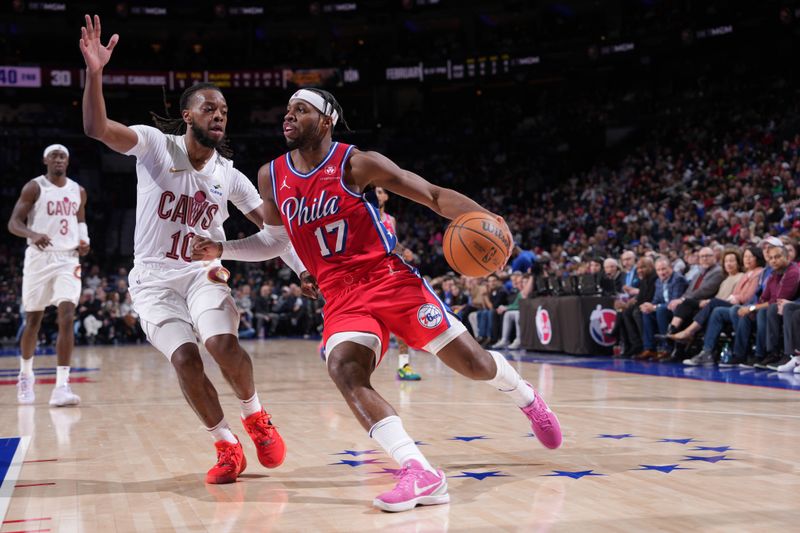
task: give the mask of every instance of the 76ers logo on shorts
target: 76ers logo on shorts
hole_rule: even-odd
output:
[[[590,316],[590,333],[593,340],[598,344],[602,346],[613,346],[616,342],[616,338],[611,334],[615,325],[617,314],[613,309],[603,308],[598,304]]]
[[[418,309],[417,317],[420,324],[427,329],[433,329],[440,325],[443,319],[443,314],[439,308],[432,304],[424,304]]]
[[[552,323],[548,311],[539,305],[535,317],[536,330],[538,338],[541,344],[546,345],[552,341],[553,334]]]

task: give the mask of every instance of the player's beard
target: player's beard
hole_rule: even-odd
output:
[[[287,146],[290,150],[299,149],[304,149],[313,148],[316,142],[317,146],[321,141],[318,124],[313,131],[306,131],[295,139],[286,139]]]
[[[206,132],[199,127],[196,123],[192,123],[190,127],[193,134],[196,140],[203,146],[210,148],[216,149],[222,142],[224,140],[224,136],[219,140],[221,141],[216,141],[206,134]]]

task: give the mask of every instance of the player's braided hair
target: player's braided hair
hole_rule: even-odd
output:
[[[155,127],[166,134],[177,135],[181,135],[185,133],[186,129],[186,124],[182,117],[174,118],[170,117],[165,89],[162,86],[163,97],[166,117],[161,116],[154,112],[150,112]],[[206,89],[212,89],[221,92],[220,88],[212,83],[203,82],[191,86],[185,89],[181,95],[179,101],[179,110],[188,109],[191,97],[198,91]],[[232,159],[233,151],[229,144],[227,135],[216,148],[219,154],[228,159]]]
[[[317,88],[307,88],[307,89],[320,95],[324,100],[328,104],[337,112],[339,118],[338,122],[344,126],[347,131],[352,131],[349,126],[346,120],[341,106],[333,95],[329,92],[325,90]]]

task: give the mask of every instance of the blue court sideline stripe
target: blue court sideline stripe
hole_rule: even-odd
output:
[[[5,519],[5,515],[9,505],[22,465],[30,441],[30,437],[13,437],[11,438],[0,438],[0,525]]]
[[[19,438],[4,438],[0,440],[0,486],[5,481],[6,475],[10,466],[19,444],[20,440]]]

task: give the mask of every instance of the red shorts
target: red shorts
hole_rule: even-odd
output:
[[[333,334],[345,332],[367,332],[376,335],[381,341],[381,359],[388,348],[390,331],[402,339],[412,348],[421,349],[449,329],[453,318],[447,314],[447,308],[424,279],[419,276],[413,268],[403,263],[397,256],[391,255],[366,274],[349,284],[342,284],[341,289],[331,296],[325,295],[323,341],[325,345]]]

